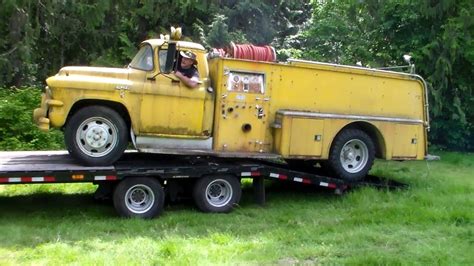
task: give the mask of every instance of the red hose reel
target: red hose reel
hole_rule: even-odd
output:
[[[276,54],[275,49],[271,46],[267,45],[263,46],[259,46],[248,44],[237,44],[231,43],[230,47],[222,48],[213,48],[213,52],[223,57],[227,57],[241,59],[272,62],[276,61]]]

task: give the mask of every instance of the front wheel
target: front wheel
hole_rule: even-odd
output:
[[[375,148],[372,140],[364,131],[357,129],[346,129],[337,135],[332,146],[331,146],[329,158],[327,164],[332,172],[340,178],[349,181],[357,181],[365,177],[373,164],[375,155]]]
[[[151,178],[127,178],[118,184],[115,189],[113,197],[114,206],[119,215],[123,217],[152,218],[160,215],[164,207],[164,191],[158,180]]]
[[[128,144],[128,135],[127,125],[119,114],[112,109],[102,106],[90,106],[81,109],[72,115],[66,125],[65,132],[65,140],[67,149],[74,158],[83,164],[87,165],[96,166],[110,165],[120,158]]]
[[[239,180],[235,177],[230,175],[222,175],[217,176],[207,176],[200,179],[195,184],[193,192],[193,197],[196,204],[199,209],[204,212],[226,213],[231,212],[235,204],[236,204],[240,201],[241,193],[241,188]]]

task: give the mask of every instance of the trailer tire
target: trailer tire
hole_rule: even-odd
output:
[[[338,177],[347,181],[357,181],[363,179],[367,174],[373,165],[375,154],[375,147],[372,140],[364,131],[357,129],[345,129],[337,135],[331,147],[327,165],[330,171]]]
[[[239,179],[231,175],[213,175],[203,177],[195,183],[193,191],[193,198],[198,208],[204,212],[223,213],[227,213],[232,211],[235,205],[239,203],[241,196],[241,188]]]
[[[153,178],[127,178],[119,183],[114,190],[113,199],[114,207],[120,216],[130,218],[153,218],[159,216],[162,212],[164,208],[164,191],[159,181]]]
[[[121,157],[128,144],[128,131],[126,123],[120,115],[113,109],[103,106],[90,106],[81,109],[74,113],[68,121],[65,128],[65,141],[67,149],[72,156],[81,163],[85,165],[96,166],[102,166],[111,165]]]

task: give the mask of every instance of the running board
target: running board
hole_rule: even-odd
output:
[[[155,137],[141,136],[136,137],[136,146],[139,151],[147,149],[157,149],[161,150],[165,149],[184,150],[212,150],[213,137],[205,139],[197,139],[175,138]]]
[[[283,159],[282,155],[271,153],[247,152],[233,152],[219,151],[209,150],[187,149],[172,149],[150,148],[141,148],[137,151],[144,153],[164,154],[177,155],[182,155],[205,156],[210,156],[222,158],[240,158],[261,159]]]
[[[196,139],[174,138],[156,137],[140,136],[136,138],[136,147],[139,152],[148,153],[180,155],[215,156],[213,157],[230,158],[246,158],[269,159],[282,159],[281,155],[272,153],[250,152],[217,151],[212,149],[213,139],[212,137],[205,139]]]

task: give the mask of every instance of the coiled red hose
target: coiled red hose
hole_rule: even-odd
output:
[[[226,57],[242,59],[259,61],[263,61],[272,62],[276,61],[276,54],[275,49],[271,46],[267,45],[263,46],[259,46],[248,44],[237,44],[231,43],[230,47],[222,49],[223,48],[214,48],[213,53],[220,55],[218,56]]]

